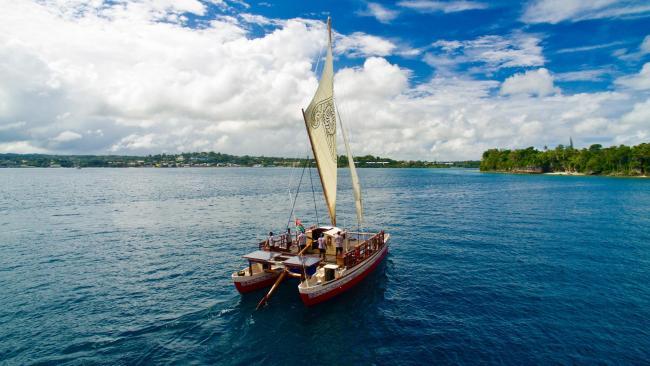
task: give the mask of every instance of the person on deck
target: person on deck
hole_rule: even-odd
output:
[[[326,247],[324,234],[321,233],[318,239],[318,246],[320,254],[320,257],[324,260],[326,257]]]
[[[305,229],[300,220],[298,219],[296,219],[296,230],[300,232],[305,233]]]
[[[292,236],[290,228],[287,228],[286,238],[285,247],[286,250],[290,249],[292,242]]]
[[[335,238],[336,250],[336,255],[343,254],[343,239],[344,239],[342,234],[339,230]]]
[[[299,252],[300,252],[305,248],[306,244],[306,236],[304,232],[300,232],[299,230],[298,239],[297,237]]]
[[[269,249],[271,249],[273,248],[275,239],[274,236],[273,232],[269,232],[269,235],[267,241],[267,245]]]

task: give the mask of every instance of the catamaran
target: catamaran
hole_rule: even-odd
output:
[[[260,242],[256,251],[243,256],[248,262],[248,266],[232,274],[232,279],[238,291],[242,293],[250,292],[271,286],[268,292],[258,304],[258,308],[265,304],[282,281],[289,276],[300,279],[298,291],[303,302],[309,306],[325,301],[355,286],[377,267],[388,253],[388,243],[390,235],[382,230],[377,232],[352,231],[337,227],[336,212],[337,172],[337,113],[333,89],[334,72],[333,68],[331,18],[327,18],[328,44],[326,57],[318,87],[310,105],[302,112],[313,155],[319,172],[323,193],[331,224],[326,226],[314,226],[304,229],[304,237],[300,238],[301,242],[287,233]],[[339,119],[348,162],[354,195],[358,228],[362,228],[363,218],[363,207],[360,184],[346,133],[339,115]]]

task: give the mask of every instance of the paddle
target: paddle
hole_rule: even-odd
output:
[[[287,274],[286,269],[278,278],[267,294],[261,299],[256,308],[256,310],[257,310],[265,304],[272,295],[275,290],[282,281],[283,281]]]

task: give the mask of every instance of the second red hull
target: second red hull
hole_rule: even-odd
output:
[[[307,294],[300,293],[301,297],[304,304],[308,306],[312,306],[330,299],[348,290],[353,287],[365,278],[369,274],[375,270],[377,266],[381,263],[388,252],[388,248],[378,257],[373,264],[361,273],[355,276],[355,278],[343,285],[339,287],[334,288],[330,291],[314,297],[311,297]]]
[[[276,281],[277,277],[278,276],[274,276],[274,277],[257,282],[251,284],[245,285],[239,282],[234,282],[235,286],[240,293],[246,293],[254,291],[271,286]]]

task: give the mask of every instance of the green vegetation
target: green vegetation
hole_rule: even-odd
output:
[[[650,176],[650,143],[643,143],[632,147],[623,145],[604,148],[599,144],[592,145],[588,148],[578,149],[561,145],[551,150],[539,151],[532,147],[524,149],[510,150],[491,149],[484,152],[480,165],[480,171],[498,171],[518,173],[534,173],[561,172],[594,175],[639,176]]]
[[[277,157],[238,156],[212,152],[201,152],[199,153],[164,154],[142,156],[100,155],[54,155],[32,154],[0,154],[0,167],[153,167],[163,168],[176,167],[265,167],[303,165],[307,159],[292,159]],[[402,161],[368,155],[354,158],[359,168],[447,168],[454,167],[479,168],[479,161],[446,162]],[[338,160],[339,167],[347,167],[348,163],[346,156],[340,156]]]

